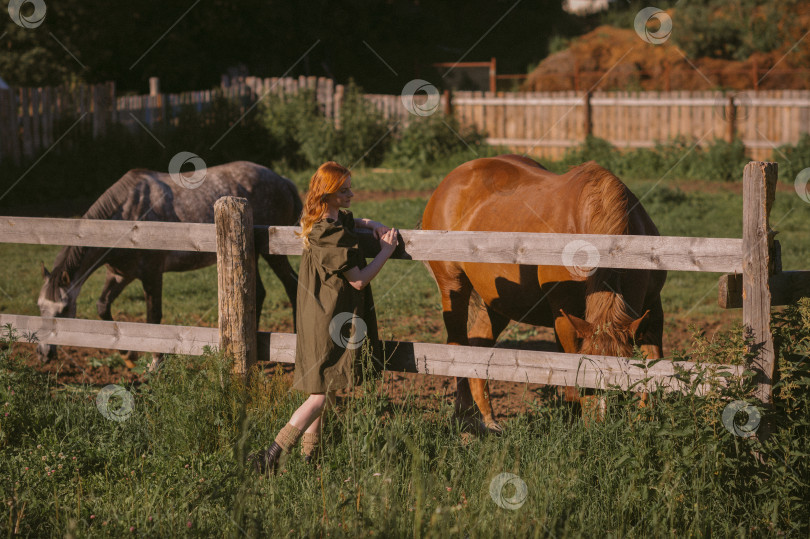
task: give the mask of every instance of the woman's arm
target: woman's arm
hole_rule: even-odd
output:
[[[355,266],[345,271],[344,275],[350,285],[359,290],[365,288],[368,284],[379,272],[394,250],[398,242],[396,229],[390,229],[381,236],[380,241],[381,250],[372,262],[362,269]]]
[[[356,266],[345,271],[344,275],[351,286],[358,290],[365,288],[374,277],[378,274],[382,267],[390,256],[390,253],[387,254],[381,251],[372,262],[362,269],[360,269]]]
[[[384,233],[391,229],[383,224],[373,220],[365,218],[355,218],[355,227],[360,228],[369,229],[373,231],[373,235],[375,239],[380,239]]]
[[[356,227],[361,228],[372,229],[372,230],[378,226],[383,226],[382,224],[376,221],[370,219],[364,218],[355,218],[354,220]]]

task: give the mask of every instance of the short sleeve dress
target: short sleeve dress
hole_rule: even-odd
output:
[[[362,353],[365,349],[371,352],[368,374],[377,375],[382,371],[382,348],[379,340],[371,284],[359,291],[350,285],[343,273],[352,267],[365,268],[366,262],[361,252],[352,212],[340,210],[338,220],[326,218],[314,224],[308,237],[310,247],[303,250],[299,272],[296,317],[297,334],[293,388],[306,393],[316,393],[349,388],[363,382]]]

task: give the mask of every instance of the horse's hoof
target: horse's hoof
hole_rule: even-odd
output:
[[[162,360],[157,358],[153,358],[148,367],[148,372],[153,374],[158,372],[162,364]]]
[[[488,434],[500,435],[504,432],[498,421],[493,420],[483,422],[483,427]]]
[[[119,352],[123,355],[124,362],[128,369],[132,369],[136,367],[136,363],[139,357],[139,352],[131,350],[124,352],[125,351]]]
[[[490,434],[498,435],[502,434],[502,429],[498,422],[494,420],[485,421],[480,418],[475,416],[456,414],[453,418],[460,423],[462,432],[472,434],[479,436]]]

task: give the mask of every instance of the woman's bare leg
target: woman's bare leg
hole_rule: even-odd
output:
[[[331,391],[326,394],[326,399],[320,414],[314,419],[305,432],[309,434],[319,434],[321,428],[322,422],[322,418],[326,411],[334,405],[336,392]]]
[[[288,422],[302,431],[306,431],[314,421],[319,419],[326,402],[326,397],[324,393],[312,393],[309,397],[293,414]]]

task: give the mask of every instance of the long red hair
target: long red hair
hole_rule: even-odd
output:
[[[329,161],[322,164],[313,175],[306,196],[300,220],[302,231],[295,234],[302,239],[305,248],[309,247],[308,235],[311,231],[313,225],[324,217],[328,208],[325,201],[326,195],[337,192],[351,173],[347,168],[333,161]]]

